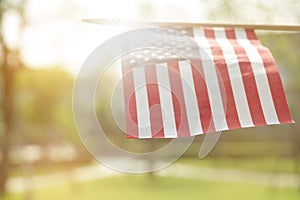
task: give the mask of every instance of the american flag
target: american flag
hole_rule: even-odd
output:
[[[261,44],[253,30],[246,29],[199,27],[172,27],[172,29],[164,29],[146,30],[137,37],[127,41],[122,45],[140,45],[145,48],[137,49],[122,56],[122,67],[126,120],[127,137],[146,138],[175,138],[192,136],[200,134],[240,128],[260,126],[274,124],[282,124],[293,123],[276,63],[270,51]]]

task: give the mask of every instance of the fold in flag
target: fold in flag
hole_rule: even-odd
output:
[[[127,137],[144,138],[174,138],[192,136],[200,134],[247,127],[251,127],[275,124],[285,124],[294,122],[291,116],[277,66],[271,52],[261,44],[253,30],[247,29],[219,28],[195,28],[162,29],[158,31],[145,30],[144,34],[132,41],[126,41],[125,45],[132,43],[140,43],[142,47],[148,46],[122,56],[123,89],[124,93]]]

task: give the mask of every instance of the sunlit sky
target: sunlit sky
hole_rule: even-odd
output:
[[[125,27],[113,26],[107,26],[82,22],[82,19],[89,18],[103,18],[145,20],[192,21],[206,22],[209,21],[228,22],[227,19],[215,17],[213,18],[208,14],[218,6],[219,1],[183,0],[112,0],[105,1],[100,0],[75,0],[71,1],[63,0],[53,0],[49,1],[33,0],[28,0],[26,8],[26,20],[27,24],[23,30],[16,29],[20,20],[15,13],[7,13],[4,24],[5,38],[11,47],[15,48],[20,47],[22,58],[29,67],[36,68],[59,66],[63,67],[76,74],[91,51],[107,39],[123,31]],[[252,0],[240,0],[234,7],[238,15],[246,15],[241,18],[237,18],[235,22],[295,24],[300,21],[288,11],[290,9],[296,9],[290,1],[272,0],[266,1]],[[255,13],[255,6],[250,6],[260,4],[269,9],[275,7],[274,15],[267,19],[262,11]]]

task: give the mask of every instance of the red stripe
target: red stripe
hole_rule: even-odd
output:
[[[244,48],[240,46],[236,39],[236,37],[234,29],[226,29],[226,34],[227,38],[234,48],[238,61],[243,81],[249,107],[253,123],[256,126],[262,125],[266,125],[266,123],[263,112],[261,104],[255,79],[251,64],[249,59]]]
[[[251,43],[253,45],[256,47],[263,61],[264,66],[267,76],[273,100],[277,115],[278,119],[281,123],[292,123],[294,122],[291,116],[288,106],[283,86],[275,60],[272,55],[270,51],[266,48],[262,46],[255,33],[254,30],[246,30],[247,36]]]
[[[168,70],[170,82],[170,89],[171,87],[173,106],[176,124],[177,134],[178,132],[178,137],[185,137],[190,136],[190,131],[189,129],[187,116],[184,97],[181,81],[178,62],[176,61],[172,61],[168,62]]]
[[[162,115],[161,107],[160,102],[158,86],[157,81],[155,65],[148,65],[146,66],[145,67],[145,71],[147,87],[148,101],[149,105],[150,117],[152,136],[154,138],[164,138],[164,133]]]
[[[203,133],[211,132],[215,132],[215,129],[214,124],[212,118],[212,114],[210,104],[207,87],[205,80],[202,63],[201,60],[191,60],[192,72],[194,82],[196,97],[197,95],[197,100],[200,114],[202,129],[203,129]]]
[[[139,134],[138,133],[138,122],[137,118],[136,99],[134,89],[133,73],[130,67],[124,67],[123,65],[122,69],[123,81],[123,87],[125,104],[126,122],[126,131],[127,129],[126,137],[129,138],[138,138]]]
[[[214,32],[215,31],[210,28],[205,28],[204,31],[205,31],[205,35],[207,38],[210,44],[212,53],[214,58],[214,62],[216,66],[219,81],[220,89],[223,85],[224,86],[225,94],[220,93],[226,98],[222,98],[225,114],[226,112],[226,118],[228,126],[229,129],[240,128],[241,126],[239,120],[237,111],[234,98],[228,71],[226,62],[221,48],[215,39],[215,35]]]

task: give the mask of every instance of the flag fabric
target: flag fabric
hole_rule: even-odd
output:
[[[285,124],[293,122],[288,106],[283,86],[276,63],[270,51],[261,44],[254,31],[249,29],[217,28],[207,28],[194,27],[192,28],[177,28],[173,30],[164,30],[149,34],[147,32],[135,41],[126,41],[128,45],[133,42],[139,42],[150,47],[154,46],[155,48],[145,48],[127,54],[122,57],[123,89],[124,94],[127,137],[144,138],[171,138],[186,137],[206,133],[249,127],[277,124]]]

